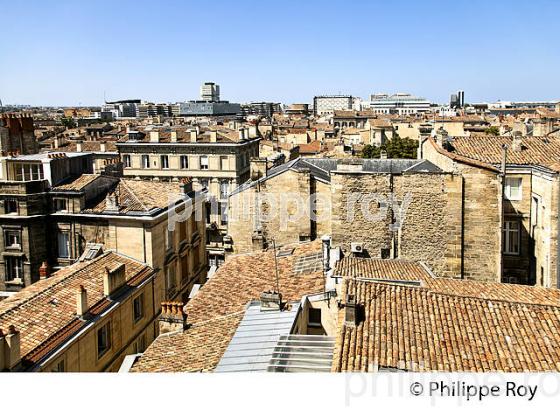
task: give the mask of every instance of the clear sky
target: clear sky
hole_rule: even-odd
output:
[[[558,29],[560,0],[460,1],[391,1],[387,0],[351,1],[280,0],[232,1],[121,0],[101,1],[0,0],[0,99],[6,104],[61,105],[101,105],[106,92],[107,99],[140,98],[156,102],[174,102],[198,98],[200,82],[209,81],[220,83],[222,98],[237,102],[255,101],[310,102],[314,95],[340,92],[367,98],[371,92],[410,92],[438,102],[447,102],[451,92],[464,88],[467,102],[482,101],[560,99],[560,33]]]

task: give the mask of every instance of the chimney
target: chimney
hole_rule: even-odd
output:
[[[560,102],[558,102],[557,104],[556,102],[555,108],[555,112],[560,114]]]
[[[448,137],[448,132],[442,127],[441,127],[437,130],[436,135],[437,143],[440,147],[445,148],[446,148]]]
[[[76,310],[78,317],[82,317],[87,313],[88,309],[87,292],[83,285],[81,285],[77,288],[76,297]]]
[[[54,149],[58,149],[59,147],[59,138],[56,136],[55,135],[54,142]]]
[[[81,140],[76,142],[76,152],[82,152],[83,150],[83,142]]]
[[[112,269],[105,267],[105,271],[103,276],[104,296],[110,296],[124,285],[126,281],[125,274],[125,264],[121,262],[116,268]]]
[[[49,277],[50,273],[50,268],[47,262],[45,260],[40,267],[39,270],[39,276],[41,280],[47,279]]]
[[[357,326],[357,310],[356,297],[352,294],[348,294],[346,297],[346,301],[344,311],[345,309],[345,325],[350,326]]]
[[[380,152],[380,159],[387,159],[387,151],[385,149],[381,149]]]
[[[191,130],[190,133],[190,141],[191,143],[195,143],[197,142],[198,132],[197,130]]]
[[[243,141],[244,139],[244,128],[240,128],[238,132],[239,136],[239,141]]]
[[[260,300],[260,306],[261,304],[260,311],[281,311],[281,305],[282,295],[274,291],[266,291],[261,293]]]
[[[217,141],[217,131],[211,131],[210,134],[210,143],[216,143]]]
[[[175,131],[171,131],[170,136],[170,142],[175,143],[177,142],[177,132]]]
[[[119,208],[118,199],[115,193],[116,192],[111,192],[106,196],[105,203],[105,211],[110,212],[118,212]]]
[[[106,152],[106,143],[105,141],[101,141],[100,144],[100,151],[102,152]]]
[[[154,143],[158,143],[159,141],[159,131],[150,131],[150,142]]]
[[[172,332],[177,331],[182,331],[186,329],[187,325],[187,315],[184,311],[184,305],[180,302],[166,301],[161,303],[161,314],[159,320],[159,324],[160,334]]]
[[[0,369],[1,370],[5,369],[10,370],[17,366],[21,360],[20,341],[20,334],[13,325],[9,325],[8,334],[4,336],[0,331],[0,353],[3,349],[3,363],[1,358],[0,363],[4,365]]]
[[[511,147],[511,151],[514,152],[521,152],[522,150],[522,135],[520,131],[514,131],[513,134],[513,138]]]

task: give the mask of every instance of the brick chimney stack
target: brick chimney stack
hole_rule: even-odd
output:
[[[40,267],[39,270],[39,275],[41,280],[47,279],[50,275],[50,268],[47,262],[45,260]]]

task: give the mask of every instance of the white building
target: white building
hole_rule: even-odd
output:
[[[364,109],[368,109],[381,114],[395,114],[404,115],[430,111],[431,102],[421,97],[417,97],[407,93],[397,93],[392,95],[384,94],[371,94],[369,102],[363,102],[362,105]]]
[[[314,96],[314,115],[320,115],[333,114],[335,110],[351,110],[353,105],[353,97],[349,95],[333,95],[329,96]]]
[[[211,102],[220,102],[220,88],[218,84],[211,82],[206,82],[201,85],[200,92],[201,100]]]

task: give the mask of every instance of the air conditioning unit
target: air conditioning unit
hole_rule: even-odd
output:
[[[363,243],[353,242],[351,244],[351,252],[354,253],[362,253],[363,251]]]

